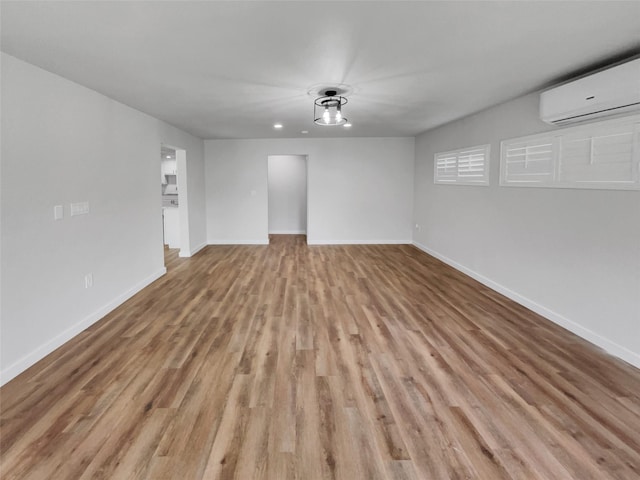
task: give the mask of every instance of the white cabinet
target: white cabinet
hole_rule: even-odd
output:
[[[169,248],[179,248],[180,246],[179,214],[179,208],[163,208],[164,241],[164,244],[169,246]]]
[[[176,175],[177,173],[177,163],[175,159],[173,160],[163,160],[161,164],[161,170],[163,175]]]

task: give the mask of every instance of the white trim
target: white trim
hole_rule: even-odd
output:
[[[208,241],[208,245],[268,245],[270,240],[266,239],[255,240],[251,239],[244,239],[240,240],[234,239],[216,239]]]
[[[27,369],[77,335],[92,325],[119,306],[166,273],[166,268],[163,268],[146,278],[129,289],[96,311],[42,345],[7,367],[0,372],[0,385],[3,385]]]
[[[286,234],[290,235],[297,234],[305,234],[307,233],[306,230],[289,230],[287,231],[270,231],[269,234],[274,234],[279,235]]]
[[[640,369],[640,354],[632,351],[600,335],[532,300],[466,267],[426,246],[414,241],[413,245],[424,252],[440,260],[454,268],[471,277],[488,287],[564,328],[634,366]]]
[[[179,253],[179,257],[186,258],[188,258],[194,255],[207,246],[207,242],[204,242],[199,245],[193,249],[192,249],[184,254],[183,255],[182,249]]]
[[[328,240],[322,239],[307,239],[307,245],[352,245],[350,244],[358,245],[377,245],[390,244],[394,245],[401,244],[412,244],[411,240],[406,239],[400,240],[389,240],[367,239],[356,240],[350,239],[333,240],[329,239]]]

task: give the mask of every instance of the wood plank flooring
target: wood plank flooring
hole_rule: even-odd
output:
[[[331,479],[362,480],[385,479],[640,479],[640,371],[616,359],[411,246],[307,246],[302,236],[274,236],[270,246],[209,246],[191,259],[167,256],[168,274],[1,389],[0,464],[2,479]]]

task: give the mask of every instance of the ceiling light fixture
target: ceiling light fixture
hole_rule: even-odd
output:
[[[274,128],[276,129],[280,129],[284,126],[283,125],[279,123],[275,123],[277,124],[274,124]]]
[[[352,126],[352,124],[350,123],[345,123],[344,126],[346,128],[348,128]]]
[[[329,89],[324,92],[324,96],[318,97],[314,102],[314,122],[319,125],[326,126],[330,126],[343,125],[347,123],[347,118],[343,117],[342,112],[342,107],[348,102],[347,98],[336,94],[338,91]]]

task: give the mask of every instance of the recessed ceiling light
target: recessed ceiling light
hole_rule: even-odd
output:
[[[279,123],[275,123],[277,124],[274,124],[274,128],[276,129],[280,129],[284,126],[283,125]]]
[[[169,159],[171,158],[171,155],[167,155],[166,158]]]
[[[301,133],[303,134],[307,134],[310,133],[306,130],[302,130]]]
[[[345,123],[344,126],[346,128],[348,128],[352,126],[352,124],[350,123]]]

